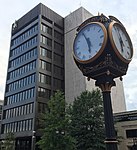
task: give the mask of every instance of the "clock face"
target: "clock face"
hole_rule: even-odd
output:
[[[114,23],[110,24],[109,30],[110,40],[112,44],[113,48],[118,56],[123,60],[123,61],[128,62],[131,60],[133,54],[133,50],[132,45],[130,38],[127,33],[124,27],[118,23]]]
[[[93,59],[96,55],[101,49],[103,50],[106,44],[107,38],[107,32],[103,24],[99,23],[92,23],[90,24],[89,24],[80,30],[80,31],[76,37],[74,43],[74,55],[77,60],[81,62],[88,62],[89,60],[93,60]]]

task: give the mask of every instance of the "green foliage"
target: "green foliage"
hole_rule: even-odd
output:
[[[57,91],[53,97],[49,100],[48,105],[49,111],[46,112],[43,116],[44,116],[42,120],[43,127],[44,127],[43,131],[43,135],[41,138],[41,140],[37,143],[42,150],[75,150],[75,140],[69,135],[68,130],[69,124],[69,120],[66,115],[65,108],[66,107],[64,95],[61,91]]]
[[[15,141],[14,134],[10,132],[10,133],[7,134],[5,140],[1,141],[1,146],[2,150],[14,150],[15,148]]]
[[[104,120],[103,107],[103,103],[102,96],[99,90],[94,90],[91,92],[87,92],[89,91],[82,92],[80,96],[75,99],[73,105],[70,106],[68,110],[68,113],[71,121],[70,126],[71,135],[75,138],[77,142],[76,145],[77,149],[80,150],[103,150],[105,149],[104,138],[105,140],[104,129]]]

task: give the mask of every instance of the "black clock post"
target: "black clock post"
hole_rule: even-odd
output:
[[[87,20],[80,25],[77,30],[78,33],[75,38],[73,48],[74,55],[74,60],[76,64],[83,74],[83,75],[87,77],[88,80],[92,79],[96,80],[95,85],[99,87],[102,91],[103,96],[104,114],[105,124],[106,138],[104,142],[106,143],[106,150],[117,150],[117,144],[118,142],[116,138],[116,134],[114,126],[113,115],[111,100],[111,88],[116,85],[114,79],[120,77],[120,80],[122,80],[122,76],[126,74],[128,67],[133,55],[133,49],[131,41],[129,36],[125,28],[121,22],[116,18],[112,16],[107,17],[102,14],[101,15],[92,17]]]
[[[111,79],[107,80],[107,79],[104,80],[103,78],[103,82],[98,80],[95,82],[96,86],[100,86],[98,87],[102,90],[103,98],[104,114],[105,125],[106,137],[106,138],[104,142],[105,142],[106,146],[106,150],[117,150],[117,145],[118,141],[116,139],[116,135],[114,126],[113,115],[111,100],[111,87],[114,86],[115,86],[115,81],[114,81]]]

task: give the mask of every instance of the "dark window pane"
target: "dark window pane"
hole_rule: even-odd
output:
[[[63,35],[57,31],[54,31],[54,37],[61,41],[63,41]]]
[[[38,90],[38,95],[39,97],[48,98],[49,99],[51,95],[51,91],[47,89],[39,87]]]
[[[131,130],[126,130],[126,134],[127,138],[130,138],[137,137],[137,129],[133,129]]]

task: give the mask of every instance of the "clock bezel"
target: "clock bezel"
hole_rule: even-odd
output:
[[[97,59],[102,53],[106,45],[107,41],[107,37],[108,37],[106,28],[105,27],[102,23],[98,22],[93,22],[89,23],[82,27],[79,31],[77,35],[74,40],[73,45],[73,57],[76,58],[74,59],[80,63],[85,64],[86,64],[90,63]],[[91,24],[95,24],[99,25],[102,29],[104,34],[104,39],[101,47],[98,51],[93,57],[88,59],[89,60],[82,60],[80,59],[76,56],[74,50],[75,52],[74,44],[75,46],[75,42],[77,38],[78,34],[80,34],[81,31],[89,25]]]
[[[108,31],[109,37],[112,47],[119,59],[125,63],[129,63],[132,59],[133,55],[133,48],[131,40],[126,30],[123,25],[117,22],[113,21],[109,24]],[[120,27],[120,28],[124,33],[128,41],[130,47],[131,53],[131,58],[127,59],[120,53],[114,41],[112,33],[112,29],[114,25],[116,25]]]

